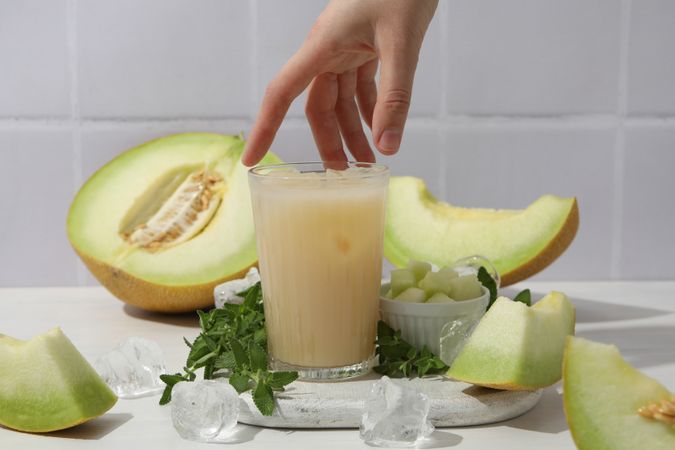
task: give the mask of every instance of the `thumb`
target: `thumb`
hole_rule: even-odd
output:
[[[419,48],[413,48],[401,49],[391,48],[383,51],[381,57],[382,61],[381,65],[380,84],[373,116],[373,136],[375,145],[380,152],[386,155],[395,154],[399,149],[410,105],[414,75],[417,63]]]

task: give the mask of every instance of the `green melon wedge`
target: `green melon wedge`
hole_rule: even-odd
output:
[[[58,327],[25,342],[5,335],[0,335],[0,424],[6,427],[26,432],[46,432],[68,428],[87,421],[103,414],[115,404],[118,399],[115,395]]]
[[[580,338],[568,337],[565,349],[563,375],[563,400],[566,417],[574,440],[579,450],[671,450],[675,448],[675,426],[661,421],[643,417],[638,414],[639,408],[669,400],[675,408],[673,395],[657,381],[641,373],[624,360],[615,346],[595,342]]]
[[[474,384],[498,389],[513,390],[533,390],[551,385],[561,379],[563,353],[566,337],[575,331],[575,308],[563,293],[553,291],[530,307],[520,302],[516,302],[504,297],[499,297],[482,318],[474,331],[451,365],[447,375],[452,378]]]
[[[440,267],[450,265],[461,258],[473,255],[482,255],[491,261],[500,274],[504,286],[520,281],[538,272],[550,264],[570,245],[577,231],[579,220],[576,198],[562,198],[550,195],[543,196],[523,210],[500,210],[461,208],[437,201],[427,190],[423,180],[412,177],[391,177],[389,190],[384,245],[385,257],[396,266],[403,267],[412,259],[428,261]]]

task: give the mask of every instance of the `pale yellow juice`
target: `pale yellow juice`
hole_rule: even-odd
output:
[[[259,175],[252,173],[250,181],[264,299],[269,354],[274,360],[289,365],[312,368],[334,368],[363,363],[373,355],[378,313],[384,219],[388,172],[382,165],[378,170],[347,170],[343,176],[320,174],[283,173]]]

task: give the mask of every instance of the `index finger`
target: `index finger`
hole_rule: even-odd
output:
[[[317,53],[313,45],[305,43],[301,48],[284,66],[274,79],[269,83],[264,96],[261,107],[250,135],[242,159],[243,164],[250,166],[254,165],[260,161],[268,151],[279,128],[293,100],[302,93],[312,80],[318,73],[319,64],[317,60]]]

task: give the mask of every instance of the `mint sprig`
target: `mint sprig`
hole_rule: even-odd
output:
[[[489,309],[496,300],[498,295],[497,285],[493,278],[485,268],[486,267],[481,266],[478,270],[477,277],[479,281],[489,292],[489,303],[487,309]]]
[[[490,292],[489,303],[487,309],[489,310],[498,297],[498,290],[496,282],[486,269],[482,266],[478,269],[477,276],[479,282]],[[512,301],[521,302],[531,307],[531,293],[529,289],[526,289],[519,292],[513,299]]]
[[[531,306],[531,293],[530,289],[525,289],[518,293],[513,299],[513,301],[517,302],[521,302],[527,305],[527,306]]]
[[[262,291],[260,283],[237,295],[244,298],[242,305],[228,304],[207,312],[197,310],[201,331],[198,337],[191,343],[184,338],[184,342],[190,349],[184,369],[185,373],[167,374],[160,376],[166,387],[160,400],[160,405],[170,403],[173,386],[180,382],[196,380],[196,370],[204,368],[204,379],[228,377],[231,385],[240,393],[251,390],[254,403],[262,414],[268,416],[272,414],[274,409],[273,391],[284,391],[285,386],[299,378],[297,372],[273,372],[268,370],[267,338],[264,324],[265,320],[262,299]]]
[[[379,365],[372,369],[377,373],[394,378],[410,377],[416,374],[420,377],[427,375],[443,373],[449,369],[442,360],[431,352],[425,345],[420,351],[414,347],[402,338],[400,330],[395,330],[382,321],[378,321],[377,328],[377,347],[376,352],[379,357]]]

